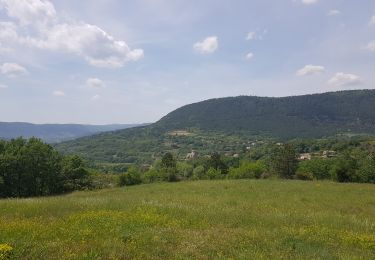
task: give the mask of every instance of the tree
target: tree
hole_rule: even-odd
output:
[[[271,159],[272,167],[276,174],[277,174],[282,178],[288,179],[292,179],[294,176],[296,172],[298,164],[297,155],[297,154],[293,145],[289,144],[285,144],[276,149],[276,151],[273,158]]]
[[[318,180],[329,179],[331,178],[330,170],[331,170],[333,164],[332,160],[328,159],[318,158],[313,158],[312,160],[308,160],[300,162],[298,166],[297,173],[300,176],[312,176],[312,178],[314,178]]]
[[[167,154],[166,152],[162,158],[161,165],[161,172],[164,180],[171,182],[173,182],[178,181],[177,170],[177,162],[173,155],[172,154],[168,152]]]
[[[139,171],[140,170],[135,167],[130,167],[126,173],[119,176],[119,186],[129,186],[141,184],[142,182],[141,176]]]
[[[208,162],[208,168],[213,168],[216,170],[220,170],[221,174],[228,174],[228,167],[224,161],[222,159],[219,153],[216,152],[212,154],[209,161]]]
[[[62,170],[63,186],[64,192],[69,191],[77,190],[81,190],[90,187],[91,183],[89,173],[84,167],[83,161],[80,157],[76,156],[70,156],[64,158],[62,162],[63,165]]]
[[[5,197],[20,197],[41,196],[57,194],[89,186],[88,174],[83,167],[83,162],[77,156],[69,159],[64,157],[56,151],[49,145],[42,142],[41,140],[34,138],[27,140],[20,138],[0,144],[0,182],[1,189],[0,196]],[[73,183],[72,188],[67,188],[68,183]]]
[[[176,168],[177,163],[175,158],[174,157],[171,153],[168,152],[164,154],[162,158],[161,165],[164,168]]]

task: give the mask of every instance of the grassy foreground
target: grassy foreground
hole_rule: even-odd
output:
[[[12,258],[19,259],[152,259],[184,259],[189,258],[210,259],[214,258],[223,259],[276,259],[304,258],[313,259],[375,259],[375,185],[343,184],[324,182],[308,182],[268,180],[262,181],[248,180],[232,181],[208,181],[155,184],[91,192],[80,192],[58,197],[12,200],[0,200],[0,244],[12,246]]]

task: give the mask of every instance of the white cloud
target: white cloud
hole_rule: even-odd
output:
[[[101,97],[101,96],[97,94],[98,95],[95,95],[91,97],[91,101],[96,101],[100,99]]]
[[[346,74],[342,72],[338,72],[340,73],[336,73],[336,75],[328,81],[328,84],[335,86],[346,86],[357,85],[361,83],[362,81],[360,77],[356,75],[352,74]]]
[[[11,46],[15,44],[40,49],[54,51],[60,51],[73,54],[84,58],[89,64],[99,67],[117,68],[122,66],[129,61],[137,61],[145,56],[142,49],[130,49],[126,42],[121,40],[117,40],[106,32],[97,26],[82,22],[68,21],[64,21],[57,15],[52,3],[46,0],[0,0],[0,6],[6,9],[9,17],[16,18],[20,23],[4,22],[0,23],[0,41]]]
[[[246,54],[245,59],[247,60],[251,60],[254,56],[254,54],[250,52],[251,53]]]
[[[0,89],[4,89],[8,88],[8,86],[3,84],[0,84]]]
[[[322,66],[310,65],[306,65],[306,66],[297,71],[296,74],[298,76],[303,76],[317,74],[323,73],[325,70],[326,69]]]
[[[251,40],[255,39],[256,35],[256,32],[249,32],[247,35],[246,40]]]
[[[260,32],[258,31],[260,30],[249,32],[248,33],[246,37],[247,42],[248,41],[257,40],[262,40],[264,36],[265,35],[267,34],[267,30],[266,29]]]
[[[97,78],[90,78],[86,80],[86,86],[88,86],[88,87],[96,89],[103,88],[105,87],[105,82]]]
[[[2,74],[12,78],[25,75],[29,73],[28,72],[25,68],[20,65],[16,63],[4,63],[4,64],[0,66],[0,71]]]
[[[375,52],[375,41],[370,41],[372,42],[369,42],[365,48],[367,50],[373,52]]]
[[[57,97],[65,97],[66,96],[65,92],[58,90],[57,90],[52,93],[52,94]]]
[[[375,25],[375,15],[373,15],[370,20],[369,25]]]
[[[306,5],[310,5],[315,4],[319,1],[317,0],[301,0],[302,3]]]
[[[330,10],[327,15],[330,16],[337,16],[341,14],[342,13],[338,10]]]
[[[194,49],[199,52],[204,54],[208,53],[212,53],[216,51],[217,50],[219,45],[218,42],[218,37],[214,36],[210,36],[212,37],[208,37],[202,41],[194,44]]]
[[[47,0],[0,0],[0,4],[5,8],[9,17],[15,18],[19,20],[21,24],[25,25],[30,24],[40,23],[44,24],[48,22],[56,16],[56,11],[52,3]]]

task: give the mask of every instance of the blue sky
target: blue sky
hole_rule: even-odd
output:
[[[96,124],[153,122],[182,105],[211,98],[242,95],[277,96],[297,95],[351,89],[375,88],[375,0],[354,1],[350,0],[163,0],[0,0],[0,121],[24,121],[38,123],[87,123]]]

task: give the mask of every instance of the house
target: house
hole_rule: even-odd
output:
[[[332,151],[327,150],[325,151],[323,151],[323,156],[321,157],[326,158],[331,158],[336,156],[336,152],[331,150]]]
[[[306,160],[311,160],[312,157],[310,153],[304,153],[299,155],[299,160],[303,160],[301,161]]]
[[[198,158],[198,153],[196,151],[192,150],[192,152],[187,154],[186,159],[187,160],[193,160],[197,158]]]

